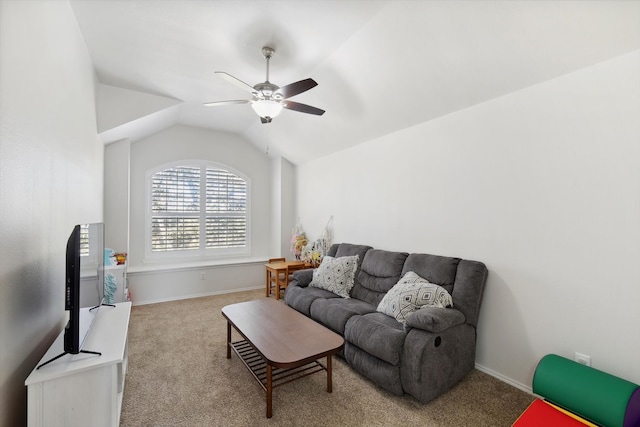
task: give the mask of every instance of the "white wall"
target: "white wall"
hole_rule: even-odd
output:
[[[282,169],[283,159],[280,155],[272,159],[271,177],[272,199],[271,224],[271,233],[270,258],[280,257],[282,253],[281,248],[281,243],[279,238],[282,233],[282,227],[281,218],[283,210],[281,201],[282,197]]]
[[[456,256],[486,262],[490,272],[479,322],[477,361],[481,368],[524,388],[529,388],[536,363],[548,352],[572,358],[576,351],[591,355],[592,366],[640,384],[640,343],[636,338],[640,315],[640,271],[637,266],[640,250],[640,52],[635,52],[437,119],[298,167],[298,210],[307,230],[321,230],[328,216],[334,215],[334,241],[368,244],[383,249]],[[304,182],[317,182],[317,176],[324,176],[323,183],[306,192]]]
[[[105,146],[104,159],[105,179],[104,188],[104,212],[105,234],[105,247],[113,249],[117,252],[128,252],[129,226],[129,206],[130,140],[124,139]]]
[[[291,232],[296,222],[294,211],[295,211],[295,167],[285,158],[278,156],[272,160],[272,182],[273,194],[272,201],[273,205],[272,220],[272,249],[270,253],[270,257],[284,257],[288,259],[294,259],[290,249]]]
[[[296,224],[295,209],[295,195],[296,191],[295,168],[289,161],[283,158],[280,169],[281,179],[280,185],[281,191],[280,203],[282,208],[280,218],[280,235],[275,237],[280,244],[280,250],[282,255],[288,259],[294,259],[291,249],[291,244],[292,230]]]
[[[131,144],[130,161],[130,201],[129,282],[133,304],[162,301],[264,286],[264,262],[272,251],[272,181],[271,160],[247,141],[237,135],[181,125],[177,125],[145,139]],[[172,161],[202,159],[214,161],[228,166],[248,176],[251,181],[251,253],[246,256],[193,264],[190,268],[170,262],[150,263],[144,261],[144,219],[146,205],[145,182],[147,170]],[[229,268],[235,273],[236,281],[229,280]],[[241,262],[236,267],[228,267],[229,262]],[[173,268],[173,274],[167,274]],[[250,274],[247,278],[247,268]],[[206,278],[201,278],[203,272]]]
[[[165,269],[157,267],[152,270],[135,269],[127,274],[133,305],[146,304],[236,292],[253,289],[265,288],[265,267],[266,257],[260,261],[252,261],[246,263],[176,267]]]
[[[76,223],[102,221],[103,163],[103,145],[97,138],[95,112],[95,74],[73,13],[67,1],[0,1],[0,426],[26,425],[26,391],[23,382],[66,323],[64,307],[64,270],[66,241]]]

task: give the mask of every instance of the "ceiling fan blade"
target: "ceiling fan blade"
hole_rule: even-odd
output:
[[[253,87],[246,83],[229,74],[225,72],[219,71],[215,71],[215,73],[237,87],[250,93],[257,95],[257,91]]]
[[[252,101],[248,100],[228,100],[226,101],[217,101],[205,103],[202,105],[207,106],[219,106],[223,105],[240,104],[250,103]]]
[[[283,98],[289,98],[313,88],[318,85],[313,79],[309,78],[285,86],[280,88],[278,92],[282,94]]]
[[[309,105],[295,102],[286,100],[283,104],[283,107],[291,110],[305,113],[310,114],[319,115],[323,115],[326,111]]]

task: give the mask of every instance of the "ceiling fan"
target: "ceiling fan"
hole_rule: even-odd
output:
[[[262,83],[258,83],[253,87],[229,74],[221,71],[214,72],[232,84],[252,94],[253,98],[249,100],[234,100],[211,102],[203,104],[206,106],[216,106],[234,104],[242,104],[249,103],[260,118],[263,124],[269,123],[280,113],[283,108],[304,113],[318,115],[324,114],[325,110],[320,109],[309,105],[291,101],[287,99],[311,89],[318,85],[313,79],[309,78],[281,87],[269,82],[269,63],[270,59],[275,52],[273,48],[266,46],[262,48],[262,53],[266,60],[266,80]]]

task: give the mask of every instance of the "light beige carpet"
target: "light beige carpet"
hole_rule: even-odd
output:
[[[388,426],[401,425],[424,426],[510,426],[534,398],[530,395],[477,370],[448,392],[428,404],[423,404],[409,396],[396,396],[385,391],[350,369],[340,357],[335,357],[333,365],[333,393],[326,393],[326,375],[319,373],[274,389],[272,419],[265,418],[265,393],[234,353],[231,359],[226,359],[226,323],[220,309],[227,304],[265,297],[262,290],[222,295],[133,307],[129,329],[129,369],[125,385],[121,426]]]

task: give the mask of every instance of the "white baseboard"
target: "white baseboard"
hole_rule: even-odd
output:
[[[523,384],[505,376],[493,370],[483,366],[476,363],[475,366],[476,369],[512,386],[521,390],[529,394],[533,394],[531,387]]]
[[[240,292],[253,290],[264,289],[264,285],[260,286],[243,288],[228,290],[224,290],[205,293],[198,294],[182,295],[175,297],[160,299],[141,301],[132,302],[132,306],[153,304],[158,303],[166,302],[175,301],[186,299],[196,298],[210,296],[220,295],[224,294]]]

